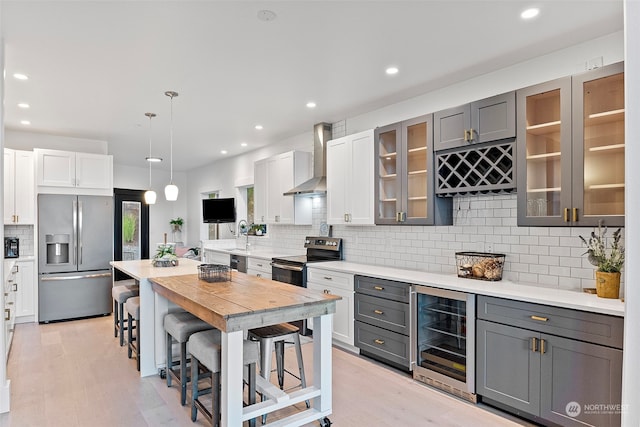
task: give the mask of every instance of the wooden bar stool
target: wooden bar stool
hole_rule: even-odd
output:
[[[131,358],[133,352],[137,362],[137,370],[140,371],[140,296],[128,298],[125,304],[125,309],[128,315],[128,323],[127,327],[128,333],[128,357]],[[136,329],[135,338],[133,335],[133,330]],[[135,319],[135,326],[132,324]]]
[[[270,380],[272,356],[272,344],[275,348],[276,358],[276,370],[280,389],[284,389],[284,376],[285,372],[300,380],[300,388],[306,388],[306,382],[299,333],[299,328],[289,323],[283,323],[274,325],[248,330],[248,338],[260,342],[260,375],[268,381]],[[284,368],[284,351],[286,342],[292,342],[295,347],[299,372],[299,377]],[[266,423],[266,415],[263,415],[262,422]],[[310,401],[306,401],[307,409]]]
[[[185,406],[186,400],[186,390],[189,379],[187,372],[187,343],[191,334],[202,331],[213,329],[213,327],[190,313],[182,311],[182,312],[167,313],[164,318],[164,327],[166,334],[166,358],[167,362],[166,373],[167,387],[171,386],[172,377],[181,384],[181,404]],[[180,344],[180,358],[178,362],[173,362],[173,358],[172,345],[174,340]],[[179,370],[174,370],[173,365],[179,365]]]
[[[220,380],[221,358],[221,332],[216,329],[206,331],[198,332],[191,335],[188,341],[191,358],[191,372],[192,394],[191,418],[195,423],[198,411],[215,427],[220,423]],[[248,398],[248,405],[255,404],[256,384],[256,367],[259,357],[258,342],[244,340],[243,347],[243,364],[248,366],[247,382],[249,387]],[[200,396],[212,392],[212,411],[206,408],[200,400]],[[211,388],[200,390],[197,383],[205,377],[211,377]],[[250,427],[255,427],[255,418],[249,421]],[[203,367],[207,369],[207,373],[201,372]]]
[[[113,287],[112,291],[114,318],[114,337],[117,337],[120,332],[120,346],[124,346],[124,336],[122,331],[126,330],[124,323],[124,304],[128,298],[138,296],[139,294],[139,286],[134,279],[116,282],[119,284]]]

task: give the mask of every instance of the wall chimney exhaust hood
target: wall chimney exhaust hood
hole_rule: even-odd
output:
[[[285,196],[305,196],[322,195],[326,194],[326,144],[332,137],[332,125],[328,123],[319,123],[314,126],[313,132],[314,138],[314,148],[313,159],[314,165],[312,178],[284,193]]]

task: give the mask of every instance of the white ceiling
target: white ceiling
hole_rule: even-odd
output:
[[[230,156],[309,131],[319,121],[333,122],[587,40],[623,29],[622,0],[400,1],[52,1],[2,0],[2,26],[6,45],[5,122],[7,128],[107,141],[116,163],[146,168],[149,132],[145,112],[153,112],[153,154],[166,158],[163,167],[169,167],[169,99],[163,93],[169,89],[180,93],[174,100],[174,168],[181,172],[225,157],[219,152],[225,148]],[[538,5],[542,11],[536,19],[523,23],[518,14],[529,5]],[[269,23],[256,19],[262,9],[272,10],[278,17]],[[393,64],[401,70],[396,76],[386,76],[384,69]],[[28,74],[29,81],[19,81],[10,76],[17,72]],[[32,108],[23,111],[16,106],[20,102],[28,102]],[[312,111],[304,106],[311,99],[318,104]],[[31,120],[31,126],[20,125],[22,119]],[[263,131],[254,130],[256,123],[265,126]]]

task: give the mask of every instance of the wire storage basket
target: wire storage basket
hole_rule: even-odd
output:
[[[224,282],[231,281],[231,270],[228,265],[216,264],[202,264],[198,266],[198,278],[205,281],[210,282]]]
[[[457,252],[455,255],[456,258],[457,272],[458,277],[468,278],[481,280],[494,281],[498,281],[502,279],[502,275],[505,259],[505,254],[497,254],[477,252]]]

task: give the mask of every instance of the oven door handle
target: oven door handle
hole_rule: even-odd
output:
[[[281,269],[286,270],[300,272],[304,270],[304,267],[300,266],[294,266],[282,264],[274,262],[272,262],[271,265],[272,267]]]

